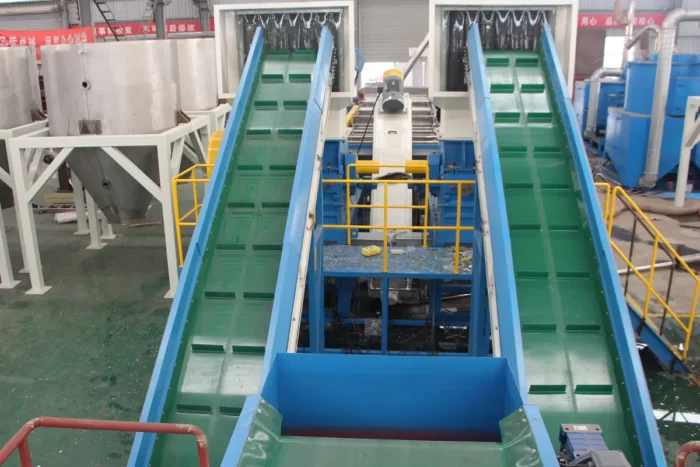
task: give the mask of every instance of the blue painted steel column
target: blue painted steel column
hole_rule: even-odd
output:
[[[338,316],[341,318],[350,318],[350,306],[352,299],[352,294],[354,290],[357,279],[351,278],[344,278],[340,277],[336,278],[337,292],[337,299],[338,301],[337,306]]]
[[[469,331],[469,355],[479,357],[489,355],[489,342],[490,330],[488,317],[487,298],[487,286],[485,266],[483,235],[481,224],[482,223],[478,193],[475,194],[475,226],[472,256],[472,282],[470,316]]]
[[[430,309],[429,310],[430,326],[438,326],[442,321],[442,280],[428,280],[429,305]]]
[[[489,217],[489,225],[495,280],[495,289],[498,311],[502,356],[508,359],[523,400],[527,400],[527,387],[516,289],[512,253],[503,182],[502,178],[487,77],[478,27],[471,27],[468,33],[468,53],[470,66],[471,94],[476,106],[476,121],[478,125],[478,142],[481,153],[486,201]]]
[[[324,277],[323,273],[324,265],[323,256],[324,234],[323,226],[320,221],[323,217],[323,208],[322,187],[319,186],[319,192],[316,204],[316,223],[314,227],[307,277],[309,296],[308,302],[309,306],[310,347],[313,353],[322,353],[325,347],[324,338],[325,321],[324,316],[325,305],[324,298]]]
[[[249,106],[249,101],[256,81],[264,43],[262,28],[257,28],[241,78],[239,88],[225,132],[220,151],[201,210],[200,217],[194,232],[168,319],[140,418],[140,422],[160,422],[166,399],[194,292],[201,266],[205,249],[208,242],[217,207],[222,194],[231,159]],[[137,433],[132,447],[128,467],[148,465],[150,460],[155,440],[155,434]]]
[[[276,355],[287,351],[292,315],[292,308],[294,301],[301,258],[301,250],[306,227],[311,189],[311,182],[313,177],[319,133],[321,129],[325,98],[330,89],[330,69],[332,58],[333,38],[326,26],[322,30],[317,58],[314,70],[301,139],[294,181],[290,198],[290,207],[285,227],[282,253],[274,296],[274,300],[261,378],[264,380]]]
[[[388,352],[389,318],[389,284],[390,280],[387,276],[382,279],[382,287],[381,294],[382,298],[381,313],[381,350],[383,354],[389,353]]]

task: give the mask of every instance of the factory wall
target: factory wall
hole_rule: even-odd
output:
[[[29,4],[25,3],[8,3],[0,5],[0,29],[13,30],[44,30],[61,28],[62,24],[59,1],[48,1]]]
[[[428,31],[427,21],[429,0],[356,0],[359,44],[369,62],[381,62],[408,58],[408,48],[417,46]],[[61,18],[57,0],[48,2],[12,4],[0,4],[0,29],[55,29],[61,27]],[[118,21],[129,22],[142,22],[147,0],[106,0]],[[635,0],[638,12],[667,11],[680,7],[700,8],[700,0]],[[678,37],[678,51],[685,53],[697,52],[700,48],[700,26],[696,22],[682,24]],[[173,0],[164,8],[167,19],[197,19],[197,10],[192,0]],[[587,43],[589,39],[596,49],[577,72],[584,73],[601,57],[591,56],[599,53],[600,33],[588,32],[579,37],[579,43]],[[580,12],[610,12],[613,7],[613,0],[580,0]],[[77,0],[66,0],[72,25],[78,23]],[[45,10],[39,14],[7,14],[20,8],[35,8]],[[249,3],[253,0],[211,0],[215,3]],[[103,21],[93,3],[93,18],[95,22]],[[50,7],[56,10],[51,12],[44,11]]]

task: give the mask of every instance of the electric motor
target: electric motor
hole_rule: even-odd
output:
[[[383,76],[383,83],[384,87],[382,99],[382,109],[387,113],[401,113],[404,109],[404,80],[403,73],[397,69],[390,69],[385,72]]]

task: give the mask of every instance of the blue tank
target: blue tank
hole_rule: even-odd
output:
[[[605,78],[601,81],[601,85],[596,123],[596,133],[600,134],[604,134],[606,129],[608,112],[608,107],[621,107],[624,99],[625,81]],[[575,88],[573,105],[578,125],[582,135],[584,133],[587,125],[588,111],[590,104],[590,80],[575,83]]]
[[[627,187],[636,187],[644,169],[647,152],[657,66],[657,56],[653,56],[649,62],[629,62],[626,72],[626,88],[623,108],[611,108],[608,113],[605,154],[611,161],[623,185]],[[678,54],[673,57],[671,76],[662,143],[659,170],[659,178],[676,171],[680,155],[680,145],[688,96],[700,95],[700,55]],[[692,162],[700,168],[700,153],[696,148],[692,155]]]
[[[666,115],[684,117],[687,96],[696,95],[700,92],[700,55],[678,54],[673,57],[669,95]],[[655,54],[650,61],[642,62],[629,62],[627,70],[627,84],[625,92],[624,109],[629,112],[650,115],[652,111],[653,99],[657,67],[657,58]]]

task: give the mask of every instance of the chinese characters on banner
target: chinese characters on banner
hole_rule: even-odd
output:
[[[35,48],[37,59],[40,59],[40,47],[46,45],[85,43],[94,42],[94,36],[92,28],[88,27],[81,27],[68,30],[17,31],[5,30],[0,30],[0,47],[30,46]]]
[[[126,23],[113,23],[112,27],[117,35],[126,37],[133,36],[155,35],[156,31],[155,23],[152,22],[148,24],[143,22],[130,22]],[[202,27],[200,21],[196,20],[169,20],[166,24],[166,32],[169,34],[177,34],[202,32]],[[97,38],[106,38],[112,36],[112,32],[106,24],[95,24],[95,33]],[[210,28],[213,30],[213,20]]]
[[[615,21],[615,17],[613,13],[579,13],[578,20],[578,28],[623,28],[624,26],[620,25]],[[637,13],[634,18],[634,28],[641,28],[652,24],[661,25],[667,13]]]

